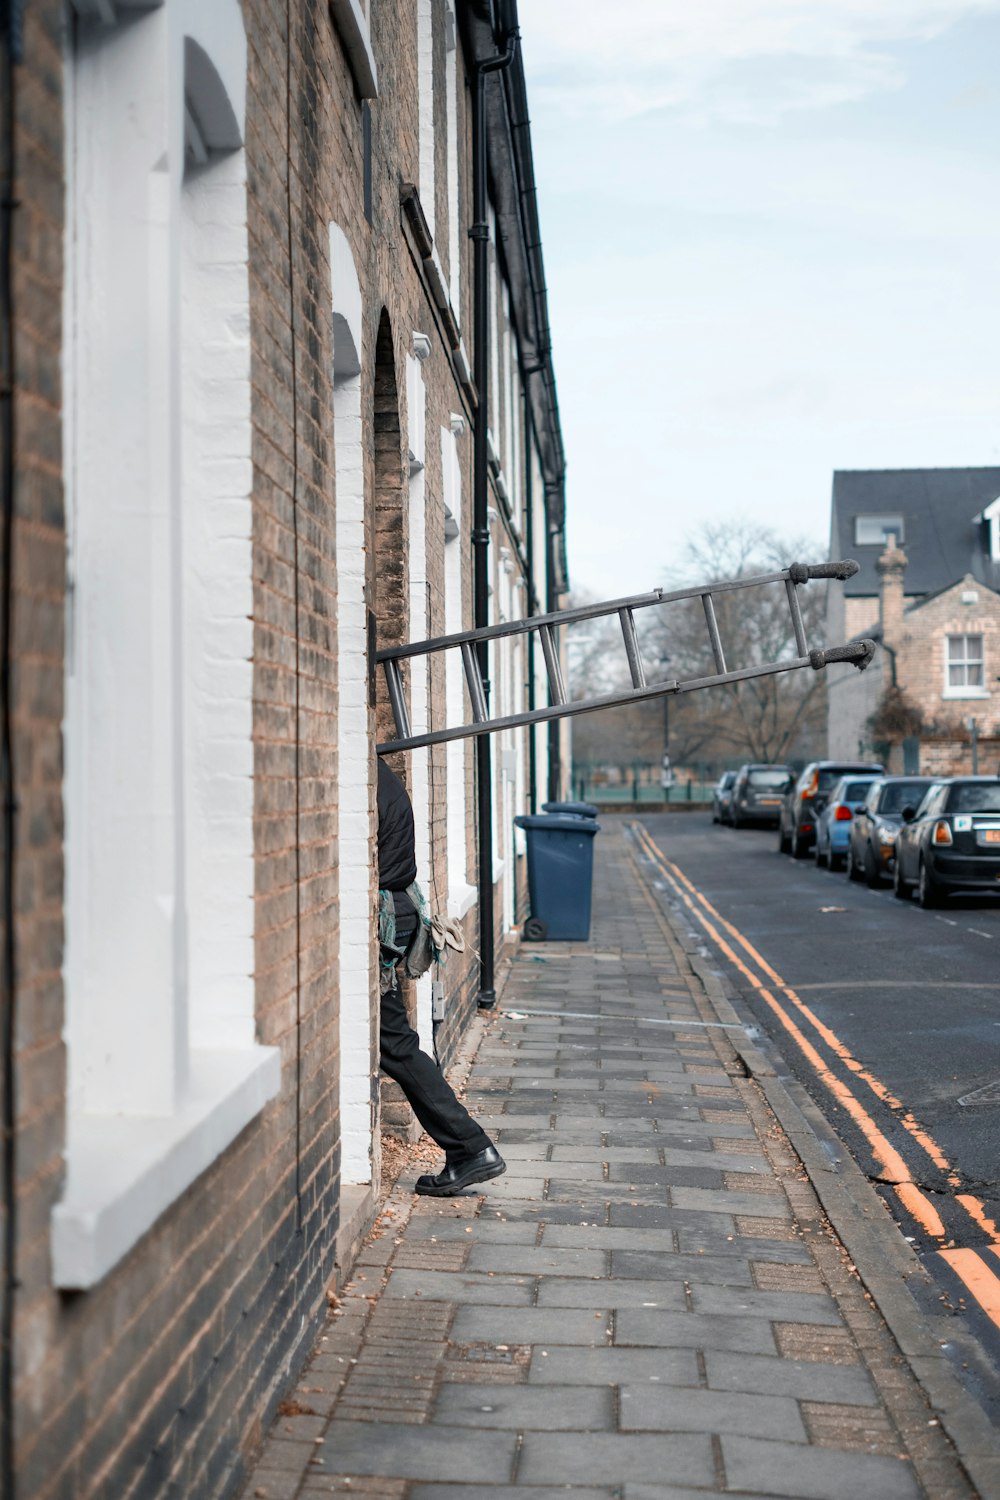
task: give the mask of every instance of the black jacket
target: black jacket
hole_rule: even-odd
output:
[[[378,769],[377,801],[378,819],[378,856],[379,888],[402,893],[416,880],[415,836],[412,806],[404,785],[380,758],[377,763]]]

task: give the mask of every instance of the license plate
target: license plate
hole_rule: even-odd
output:
[[[979,832],[979,841],[984,844],[1000,844],[1000,829],[986,829]]]
[[[759,798],[759,805],[766,806],[780,806],[780,799],[774,798]]]

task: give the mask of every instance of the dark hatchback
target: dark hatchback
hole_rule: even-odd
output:
[[[863,805],[855,814],[851,825],[846,865],[849,878],[856,881],[865,880],[870,887],[877,887],[892,870],[897,839],[904,806],[917,807],[932,784],[932,778],[889,776],[876,781],[870,789]]]
[[[827,802],[830,792],[842,776],[867,773],[881,775],[884,769],[879,763],[840,761],[812,761],[784,796],[778,823],[779,837],[778,846],[780,853],[791,852],[795,858],[803,858],[814,844],[816,823]]]
[[[729,814],[729,820],[735,829],[752,824],[776,827],[780,818],[782,799],[794,781],[794,774],[790,766],[762,763],[744,765],[738,772],[732,792]]]
[[[906,899],[915,885],[920,905],[934,908],[951,892],[1000,891],[1000,779],[993,777],[960,777],[932,783],[918,808],[905,807],[896,846],[893,892],[901,899]]]

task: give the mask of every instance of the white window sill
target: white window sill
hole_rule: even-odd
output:
[[[53,1283],[64,1290],[84,1290],[96,1285],[153,1225],[159,1216],[199,1177],[280,1090],[280,1054],[278,1048],[255,1046],[247,1049],[218,1051],[193,1050],[190,1055],[190,1080],[186,1097],[173,1116],[77,1115],[68,1120],[67,1174],[64,1196],[52,1211]]]
[[[989,700],[991,695],[989,689],[985,688],[968,687],[964,688],[945,688],[942,695],[945,700]]]
[[[330,0],[331,10],[349,59],[359,97],[363,99],[378,97],[377,74],[367,18],[357,0]]]
[[[477,888],[464,881],[453,883],[449,891],[448,904],[448,916],[454,920],[462,920],[476,903],[478,896]]]

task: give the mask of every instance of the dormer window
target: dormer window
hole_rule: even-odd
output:
[[[1000,563],[1000,496],[983,509],[981,518],[986,528],[986,550],[991,561]]]
[[[854,545],[874,545],[885,546],[890,535],[895,536],[896,542],[901,545],[904,540],[903,518],[898,514],[859,515],[855,517],[854,538]]]

